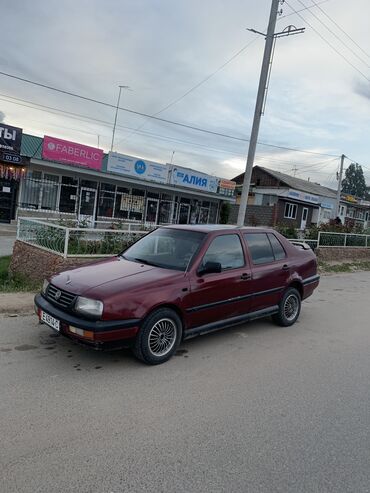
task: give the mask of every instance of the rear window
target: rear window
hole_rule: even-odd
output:
[[[280,260],[285,258],[286,257],[286,253],[280,242],[273,233],[269,233],[268,236],[269,239],[272,247],[275,259],[276,260]]]
[[[275,260],[271,244],[268,238],[266,233],[248,233],[243,235],[247,243],[252,259],[253,264],[257,265],[272,262]]]

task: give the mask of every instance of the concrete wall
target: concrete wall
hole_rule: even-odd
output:
[[[354,247],[319,247],[314,251],[319,260],[326,261],[370,261],[370,248]]]
[[[64,258],[61,256],[22,242],[17,240],[14,245],[13,254],[9,270],[13,274],[19,274],[35,281],[41,281],[53,274],[89,263],[93,262],[99,259],[83,258]]]
[[[244,224],[248,226],[273,226],[276,222],[276,210],[275,206],[248,205]],[[232,205],[228,223],[231,224],[237,224],[237,219],[239,207],[238,205]]]

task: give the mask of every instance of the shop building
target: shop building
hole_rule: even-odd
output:
[[[24,171],[20,177],[19,184],[15,194],[15,209],[12,218],[23,216],[75,219],[87,222],[117,220],[127,222],[131,221],[154,224],[181,223],[217,223],[222,202],[235,203],[235,197],[229,190],[235,191],[235,183],[192,170],[172,165],[166,165],[116,153],[103,154],[102,150],[47,136],[41,138],[24,134],[22,140],[21,154]]]
[[[328,222],[335,217],[336,191],[330,189],[309,181],[293,177],[289,175],[258,166],[254,166],[252,173],[250,193],[248,199],[248,204],[253,206],[274,207],[274,224],[284,224],[303,230],[313,225],[317,225],[324,222]],[[237,202],[239,202],[244,177],[244,173],[234,178],[237,184]]]
[[[26,163],[20,154],[21,149],[22,129],[0,123],[0,223],[10,223],[15,217],[16,213],[17,199],[19,191],[20,182],[26,171],[25,167]]]

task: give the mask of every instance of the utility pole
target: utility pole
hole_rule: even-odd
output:
[[[249,191],[252,171],[256,150],[258,136],[261,118],[264,111],[264,107],[266,92],[268,85],[272,61],[273,50],[275,45],[275,41],[277,37],[287,36],[304,32],[304,28],[295,29],[295,26],[290,26],[281,32],[275,34],[276,23],[279,12],[279,4],[284,2],[280,0],[272,0],[267,34],[262,33],[252,29],[249,30],[265,36],[265,46],[256,102],[253,122],[245,171],[242,191],[238,214],[237,224],[239,228],[244,225],[244,221],[247,205]]]
[[[119,91],[116,108],[114,123],[112,137],[111,147],[111,151],[113,151],[114,140],[116,127],[118,112],[122,89],[130,89],[129,86],[124,85],[120,85],[119,87]]]
[[[335,217],[339,217],[340,203],[341,196],[342,182],[343,174],[344,160],[346,156],[343,154],[341,155],[340,168],[338,180],[338,184],[336,200],[336,210]]]

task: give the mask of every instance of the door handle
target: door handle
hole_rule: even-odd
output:
[[[251,277],[251,275],[247,273],[243,273],[241,276],[241,280],[249,280]]]
[[[282,267],[282,270],[286,271],[289,270],[289,266],[286,264],[285,263]]]

